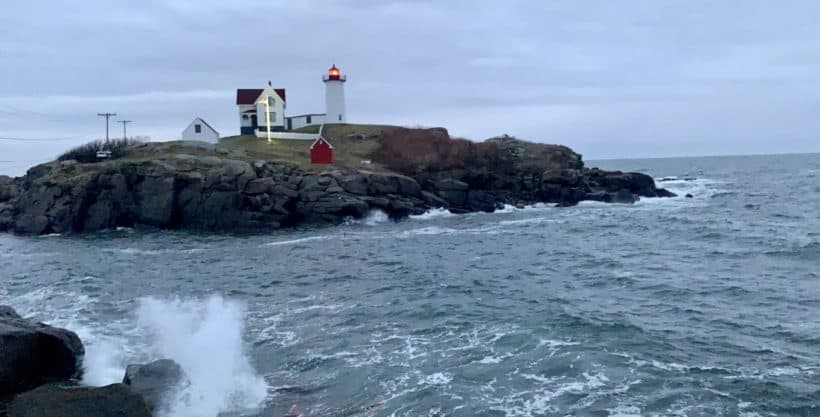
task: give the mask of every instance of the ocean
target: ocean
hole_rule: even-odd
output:
[[[168,357],[180,362],[190,381],[170,395],[161,416],[319,416],[820,416],[820,154],[598,161],[587,165],[649,173],[680,197],[668,199],[643,199],[633,206],[585,202],[571,208],[536,206],[487,214],[453,215],[439,210],[394,223],[381,213],[337,227],[287,230],[265,235],[234,235],[122,229],[74,236],[18,237],[0,234],[0,303],[14,306],[21,314],[75,330],[86,344],[85,384],[100,385],[121,381],[125,365]]]

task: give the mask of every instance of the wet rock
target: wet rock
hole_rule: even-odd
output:
[[[576,187],[580,185],[583,180],[583,175],[581,170],[575,169],[562,169],[560,170],[547,170],[542,175],[542,182],[549,184],[554,184],[571,187]]]
[[[245,188],[245,193],[253,195],[261,194],[266,193],[272,190],[276,185],[275,181],[271,178],[261,178],[257,179],[250,180],[247,184]]]
[[[151,411],[161,408],[167,404],[165,401],[178,389],[184,378],[184,374],[182,369],[179,364],[169,359],[162,359],[146,364],[136,364],[128,365],[122,383],[130,387],[132,391],[141,395]]]
[[[0,175],[0,203],[6,202],[18,196],[19,192],[18,188],[14,181],[11,177]]]
[[[422,198],[424,202],[428,207],[435,208],[445,207],[447,203],[445,200],[428,191],[422,191]]]
[[[675,197],[678,195],[666,189],[662,188],[657,188],[656,191],[656,197],[660,197],[664,198]]]
[[[78,336],[73,332],[22,318],[10,307],[3,305],[0,309],[0,358],[0,397],[24,391],[48,382],[81,377],[84,348]]]
[[[437,195],[451,206],[460,208],[465,207],[467,199],[467,192],[469,188],[468,184],[464,182],[450,178],[447,178],[434,183],[437,190]]]
[[[615,203],[624,204],[634,204],[639,199],[636,195],[630,191],[626,190],[620,190],[612,194],[611,202]]]
[[[10,204],[4,203],[0,203],[0,232],[12,229],[14,225],[14,207]]]
[[[689,193],[688,192],[685,196],[685,198],[693,198],[693,195]]]
[[[7,412],[9,417],[151,417],[151,413],[144,399],[137,393],[133,392],[126,386],[122,384],[114,384],[104,387],[72,387],[44,386],[17,396],[8,404]]]
[[[468,184],[464,182],[450,178],[445,178],[435,183],[436,188],[441,191],[467,191],[469,188]]]
[[[493,193],[487,191],[477,190],[470,190],[467,194],[467,198],[466,205],[470,210],[474,211],[493,212],[496,208],[496,199]]]

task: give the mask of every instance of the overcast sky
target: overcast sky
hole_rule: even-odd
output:
[[[347,74],[346,93],[349,122],[448,127],[452,135],[478,140],[505,133],[535,141],[566,144],[590,159],[695,155],[803,152],[820,152],[820,2],[815,0],[763,0],[489,1],[351,0],[342,1],[292,0],[168,0],[98,1],[4,0],[0,12],[0,138],[59,139],[51,141],[0,141],[0,173],[21,174],[28,165],[52,158],[70,146],[104,136],[104,124],[97,112],[117,112],[116,120],[133,120],[128,134],[149,136],[154,140],[174,140],[195,116],[201,116],[225,136],[239,133],[235,104],[235,88],[262,88],[268,81],[287,90],[288,115],[324,111],[323,73],[334,63]],[[121,125],[112,122],[112,134],[121,136]]]

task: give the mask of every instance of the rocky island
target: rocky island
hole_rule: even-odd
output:
[[[544,202],[568,207],[584,200],[631,204],[641,197],[669,197],[675,194],[656,186],[652,178],[644,174],[601,170],[584,166],[581,155],[564,146],[533,143],[506,136],[496,137],[479,143],[451,137],[445,129],[412,129],[388,126],[348,125],[327,125],[323,133],[338,151],[334,165],[311,165],[306,162],[307,146],[303,141],[281,141],[274,143],[247,136],[225,138],[217,145],[195,142],[155,142],[130,145],[112,158],[96,161],[71,159],[71,152],[55,161],[31,167],[24,177],[14,178],[0,176],[0,230],[29,235],[93,231],[121,227],[147,227],[212,231],[263,231],[299,225],[335,224],[350,218],[362,218],[372,210],[381,210],[396,219],[441,207],[456,213],[482,211],[491,212],[507,204],[518,206]]]

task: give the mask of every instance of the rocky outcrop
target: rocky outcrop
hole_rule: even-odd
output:
[[[78,336],[73,332],[22,318],[10,307],[0,305],[0,397],[16,394],[48,382],[80,378],[81,377],[84,348]]]
[[[168,399],[168,396],[178,389],[184,377],[183,371],[179,364],[169,359],[164,359],[141,365],[128,365],[122,383],[127,386],[134,392],[140,394],[144,399],[149,409],[153,411],[162,407]]]
[[[43,386],[15,397],[7,406],[8,417],[79,417],[151,417],[151,413],[142,396],[132,391],[126,386],[122,384],[115,384],[102,387],[65,387],[50,385]]]
[[[366,170],[335,167],[323,172],[308,172],[290,164],[268,161],[246,161],[215,152],[202,155],[209,149],[191,148],[190,153],[172,153],[166,145],[148,157],[107,161],[90,164],[56,162],[32,167],[24,178],[0,177],[0,231],[11,230],[20,234],[66,233],[139,226],[172,229],[260,232],[300,224],[333,224],[367,215],[370,210],[380,209],[394,219],[421,213],[431,208],[444,207],[454,212],[492,211],[506,204],[521,205],[544,201],[567,207],[585,199],[608,202],[631,203],[642,197],[660,197],[674,195],[657,187],[648,175],[584,168],[581,156],[564,146],[535,144],[506,137],[495,138],[479,144],[450,138],[444,129],[410,131],[419,137],[386,138],[383,148],[375,154],[380,169]],[[398,140],[417,140],[402,149]],[[176,143],[176,151],[190,145]],[[154,149],[146,143],[141,151]]]

